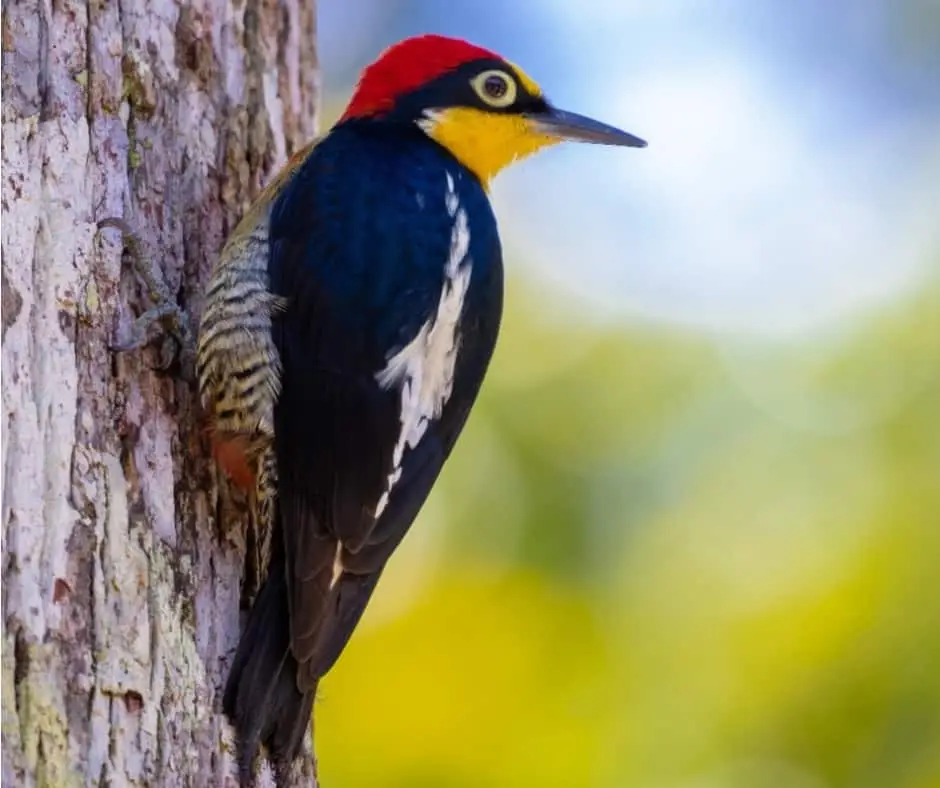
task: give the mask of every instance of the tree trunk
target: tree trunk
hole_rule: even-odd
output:
[[[132,270],[123,264],[120,232],[96,229],[100,219],[125,216],[163,272],[171,291],[194,318],[201,312],[200,293],[225,236],[272,170],[313,134],[317,83],[313,0],[6,0],[3,10],[2,356],[3,608],[2,699],[4,785],[206,786],[228,784],[235,770],[231,731],[220,712],[220,692],[240,631],[240,581],[244,564],[244,509],[216,479],[191,385],[153,370],[157,354],[151,349],[113,356],[108,344],[125,336],[134,316],[150,305]],[[312,754],[302,766],[313,783]]]

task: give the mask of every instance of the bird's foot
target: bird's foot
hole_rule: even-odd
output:
[[[124,219],[116,217],[103,219],[98,224],[98,229],[115,228],[121,231],[124,245],[136,273],[147,288],[149,300],[155,305],[135,319],[126,339],[112,343],[110,347],[113,352],[125,352],[142,348],[151,342],[151,327],[157,326],[161,327],[158,369],[165,372],[177,365],[176,373],[184,380],[191,382],[195,376],[195,345],[187,314],[172,298],[168,288],[137,234]]]

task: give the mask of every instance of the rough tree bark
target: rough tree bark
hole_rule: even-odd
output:
[[[155,371],[153,349],[114,356],[107,348],[148,304],[135,275],[122,260],[122,238],[116,229],[97,231],[97,221],[123,215],[137,230],[184,307],[198,317],[202,285],[229,229],[274,168],[313,134],[317,85],[314,0],[7,0],[3,6],[2,299],[3,626],[2,677],[3,785],[222,786],[234,775],[231,734],[219,710],[220,689],[239,634],[244,514],[210,464],[191,386]],[[308,756],[303,769],[313,783],[313,760]]]

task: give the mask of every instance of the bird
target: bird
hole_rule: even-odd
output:
[[[363,70],[345,111],[330,130],[294,154],[245,213],[216,260],[206,292],[194,359],[199,396],[209,420],[214,457],[233,481],[251,490],[257,509],[256,561],[261,579],[227,678],[222,707],[237,732],[241,784],[250,785],[262,749],[283,777],[303,750],[317,687],[345,649],[391,557],[419,513],[463,429],[483,383],[500,332],[504,283],[500,237],[489,193],[495,176],[514,162],[565,140],[642,149],[647,143],[628,132],[552,105],[537,83],[515,64],[484,47],[456,38],[426,33],[395,43]]]

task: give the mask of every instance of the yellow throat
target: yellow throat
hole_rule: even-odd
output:
[[[443,110],[435,114],[424,128],[430,137],[450,150],[459,161],[476,174],[485,187],[497,173],[510,164],[558,141],[556,138],[534,131],[527,120],[519,115],[497,114],[476,109],[459,107]]]

